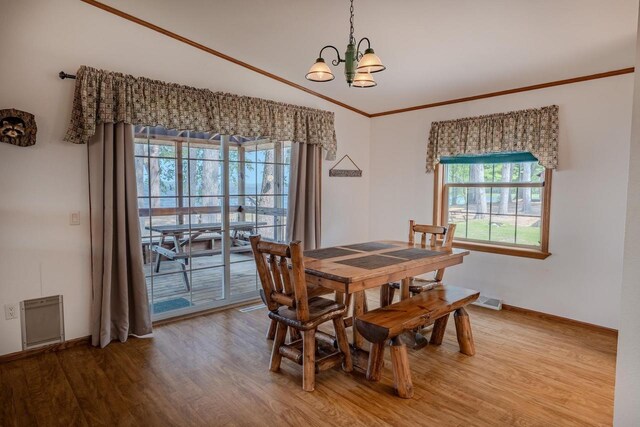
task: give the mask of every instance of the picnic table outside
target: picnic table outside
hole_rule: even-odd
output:
[[[186,267],[191,257],[213,256],[222,253],[222,248],[215,248],[213,244],[211,249],[192,249],[192,242],[203,234],[220,233],[223,229],[223,223],[207,223],[205,224],[183,224],[148,226],[144,228],[162,234],[159,243],[151,245],[151,251],[157,253],[155,272],[159,273],[162,257],[172,261],[176,261],[180,263],[186,288],[190,290],[189,278]],[[251,251],[248,241],[241,239],[242,232],[252,232],[256,227],[268,224],[264,222],[257,222],[240,221],[229,223],[229,229],[231,233],[231,252]],[[167,248],[162,245],[168,240],[173,244],[173,248]]]

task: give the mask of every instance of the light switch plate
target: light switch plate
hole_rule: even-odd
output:
[[[80,213],[79,211],[75,211],[70,213],[70,225],[80,225]]]

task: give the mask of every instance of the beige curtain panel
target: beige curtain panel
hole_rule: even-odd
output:
[[[92,264],[92,292],[91,323],[92,345],[104,347],[113,340],[126,341],[129,335],[145,335],[152,332],[148,298],[144,273],[137,201],[133,125],[121,123],[105,123],[97,126],[97,132],[88,144],[91,232]]]
[[[292,148],[290,181],[288,199],[287,222],[287,239],[291,241],[300,240],[305,250],[318,248],[321,243],[321,164],[320,159],[321,151],[319,146],[293,143]]]
[[[433,172],[441,157],[465,154],[484,154],[506,152],[531,152],[545,168],[556,169],[558,164],[558,105],[552,105],[545,107],[453,120],[432,122],[427,149],[426,172]]]
[[[86,144],[96,132],[96,124],[122,122],[134,125],[163,126],[171,129],[190,130],[248,137],[263,137],[278,141],[289,141],[322,146],[326,151],[326,160],[335,160],[337,146],[334,122],[334,113],[326,111],[260,99],[195,88],[81,66],[77,73],[72,118],[64,140],[79,144]]]

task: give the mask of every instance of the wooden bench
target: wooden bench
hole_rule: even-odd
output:
[[[396,391],[401,398],[412,398],[413,390],[406,346],[400,337],[404,333],[434,322],[430,344],[441,345],[449,315],[452,311],[454,313],[458,343],[463,354],[471,356],[476,354],[468,315],[464,307],[479,297],[479,291],[450,286],[438,286],[438,287],[421,293],[411,298],[369,312],[355,319],[357,330],[372,344],[368,362],[367,379],[377,382],[381,377],[385,344],[391,340],[390,350]]]

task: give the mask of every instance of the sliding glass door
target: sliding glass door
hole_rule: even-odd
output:
[[[290,143],[285,143],[260,140],[246,142],[240,145],[229,145],[229,199],[229,213],[230,223],[245,224],[249,225],[266,239],[281,241],[285,240],[286,228],[288,183],[290,162]],[[238,231],[234,229],[231,233],[232,239],[230,265],[230,293],[232,297],[255,291],[260,284],[248,279],[255,277],[255,265],[253,260],[248,260],[234,250],[240,250],[233,246]]]
[[[161,127],[136,127],[136,170],[140,219],[147,286],[153,317],[158,319],[229,304],[257,297],[259,284],[248,238],[251,233],[258,233],[271,240],[285,240],[285,233],[291,144],[186,131],[169,130]]]

